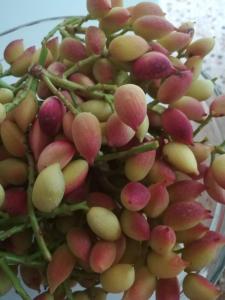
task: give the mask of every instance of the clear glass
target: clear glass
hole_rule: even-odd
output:
[[[2,54],[6,45],[11,41],[15,39],[23,38],[26,46],[34,45],[38,48],[44,35],[62,20],[70,16],[56,17],[43,19],[28,23],[11,29],[4,32],[0,33],[0,38],[1,42],[0,47],[0,53]],[[205,193],[200,199],[213,211],[214,218],[208,224],[211,229],[225,234],[225,206],[219,204],[214,201]],[[225,140],[224,121],[223,119],[213,119],[213,121],[203,129],[199,135],[199,140],[207,136],[209,140],[212,144],[220,144]],[[208,277],[213,283],[216,283],[225,269],[225,248],[223,248],[214,262],[208,267],[204,269],[201,273]],[[20,299],[18,295],[13,291],[0,298],[6,300]],[[117,300],[121,299],[121,295],[109,295],[107,300]],[[37,293],[30,289],[26,288],[28,292],[33,298]],[[4,68],[8,67],[0,55],[0,62],[3,63]],[[221,94],[219,88],[215,87],[215,95]],[[183,295],[180,296],[182,300],[188,299]],[[211,99],[205,105],[206,111]],[[207,74],[203,73],[203,77],[209,77]],[[154,294],[151,300],[155,299]]]

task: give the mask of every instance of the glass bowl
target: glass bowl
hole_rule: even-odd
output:
[[[45,34],[61,21],[71,16],[58,16],[60,17],[45,18],[18,26],[4,32],[0,33],[0,53],[3,53],[4,49],[8,43],[15,39],[21,38],[24,39],[25,45],[28,46],[34,45],[38,48],[41,46],[40,43]],[[210,229],[221,233],[225,234],[225,204],[224,206],[214,201],[207,195],[203,193],[201,199],[213,212],[214,217],[211,221],[207,223],[210,227]],[[210,143],[217,145],[222,143],[225,139],[225,133],[224,129],[225,124],[223,118],[217,119],[214,118],[209,125],[204,128],[198,136],[198,140],[207,137]],[[201,273],[209,279],[212,283],[217,283],[225,269],[225,247],[219,253],[217,257],[212,264],[202,270]],[[12,290],[2,297],[3,300],[16,300],[21,298]],[[110,294],[107,299],[110,300],[117,300],[121,299],[121,295],[115,294]],[[37,293],[30,289],[25,287],[29,295],[33,297],[37,295]],[[219,88],[215,85],[215,95],[221,94]],[[0,56],[0,60],[5,70],[7,66],[3,59]],[[210,102],[210,98],[205,105],[207,111]],[[210,76],[202,72],[203,77],[209,78]],[[181,295],[181,300],[187,299],[182,293]],[[151,300],[155,299],[154,294],[151,299]],[[182,276],[179,277],[182,281]],[[10,83],[10,76],[9,81]]]

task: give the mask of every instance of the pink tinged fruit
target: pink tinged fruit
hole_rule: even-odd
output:
[[[170,205],[165,212],[163,216],[163,223],[166,225],[170,226],[176,231],[184,230],[189,229],[195,226],[202,221],[208,219],[212,218],[211,211],[210,211],[206,209],[199,203],[191,201],[192,202],[176,202]]]
[[[94,84],[93,80],[91,79],[87,76],[82,73],[76,73],[72,74],[69,78],[70,81],[83,85],[89,87],[93,86]]]
[[[170,134],[172,138],[176,141],[186,144],[192,144],[193,142],[193,131],[192,126],[189,120],[183,112],[178,109],[174,108],[167,108],[163,113],[161,117],[163,130],[164,129],[168,134]]]
[[[121,147],[125,145],[134,137],[135,133],[135,131],[130,127],[121,121],[119,117],[116,113],[113,113],[109,118],[106,123],[106,130],[105,134],[106,136],[107,144],[112,147]]]
[[[54,294],[54,296],[48,293],[43,293],[39,295],[34,298],[33,300],[52,300],[56,299],[55,296]]]
[[[73,140],[76,147],[78,151],[88,162],[88,163],[92,165],[99,151],[101,146],[102,138],[100,124],[98,120],[93,114],[85,112],[82,112],[76,116],[72,124],[72,130]]]
[[[80,228],[73,228],[68,232],[66,237],[68,246],[73,255],[85,262],[88,263],[90,255],[92,244],[91,237],[87,230]]]
[[[148,217],[153,218],[155,218],[161,215],[169,205],[169,195],[165,184],[161,182],[158,182],[158,183],[150,185],[149,189],[151,196],[150,200],[144,209],[144,211]]]
[[[119,263],[125,252],[127,244],[127,240],[125,236],[122,234],[121,234],[120,238],[114,242],[116,247],[116,254],[114,264]]]
[[[188,262],[183,260],[179,255],[173,252],[168,253],[168,255],[164,255],[164,256],[158,254],[152,251],[153,252],[150,252],[147,258],[147,263],[150,273],[154,275],[160,279],[167,279],[176,277],[179,274],[188,266]]]
[[[132,211],[138,211],[144,208],[148,203],[150,199],[151,195],[149,189],[142,184],[138,182],[131,182],[124,186],[121,192],[121,201],[124,207],[129,210]]]
[[[210,106],[210,112],[213,117],[221,117],[225,116],[225,95],[221,95],[221,96],[216,97],[212,102]]]
[[[158,225],[152,229],[149,243],[151,248],[157,253],[161,255],[166,255],[171,252],[174,247],[176,243],[176,235],[174,231],[171,227],[163,225]]]
[[[66,37],[62,42],[60,46],[60,54],[61,58],[66,59],[73,62],[77,62],[86,58],[86,49],[84,45],[78,40],[74,38],[68,37]]]
[[[74,119],[74,115],[70,112],[69,111],[65,113],[63,117],[62,123],[63,129],[64,134],[69,141],[73,141],[72,130],[72,124]]]
[[[87,51],[91,54],[93,54],[100,55],[103,51],[105,47],[106,43],[106,36],[104,32],[99,28],[94,26],[89,26],[86,31],[85,39]]]
[[[195,55],[202,57],[206,56],[214,47],[215,43],[215,40],[216,39],[208,37],[210,38],[202,38],[195,41],[188,46],[186,50],[186,54],[189,56],[197,56]]]
[[[203,237],[209,230],[209,228],[201,223],[189,229],[182,231],[180,231],[176,232],[176,236],[177,240],[178,243],[182,243],[187,244],[199,239]]]
[[[33,46],[28,48],[12,63],[11,68],[11,74],[16,77],[20,77],[27,73],[28,69],[30,66],[31,65],[33,56],[36,50],[35,51],[35,46]]]
[[[151,297],[155,290],[156,286],[156,277],[150,273],[147,267],[144,266],[139,269],[135,271],[135,280],[132,286],[125,293],[122,299],[125,300],[147,300]]]
[[[62,169],[68,164],[75,154],[75,149],[73,145],[66,141],[61,140],[53,142],[43,149],[43,150],[40,155],[37,163],[37,167],[39,172],[46,167],[54,163],[58,162],[60,165],[61,169]]]
[[[134,182],[143,180],[147,175],[151,169],[155,161],[156,151],[152,150],[153,151],[149,151],[132,156],[127,159],[125,163],[125,174],[126,176],[129,180]]]
[[[7,63],[11,64],[24,52],[24,48],[23,41],[22,39],[18,39],[9,43],[6,47],[4,51],[4,57],[7,62]]]
[[[43,283],[44,279],[43,273],[41,269],[39,268],[30,267],[23,265],[21,265],[20,268],[20,273],[24,283],[30,288],[36,290],[36,291],[40,291],[40,288]]]
[[[133,212],[126,210],[124,210],[120,218],[120,220],[123,232],[129,237],[135,240],[140,241],[144,241],[149,239],[150,235],[150,227],[146,218],[142,213],[137,212]]]
[[[83,182],[83,183],[69,193],[65,195],[64,200],[68,203],[79,203],[83,201],[86,197],[88,192],[88,187],[86,183],[87,182]]]
[[[187,245],[185,245],[185,247],[182,253],[182,258],[188,261],[189,265],[187,269],[188,272],[193,271],[199,271],[203,268],[211,263],[216,257],[218,253],[218,252],[225,243],[225,237],[223,236],[219,233],[211,231],[208,231],[202,238],[195,241]]]
[[[88,174],[89,169],[88,162],[82,159],[78,159],[70,162],[63,170],[63,175],[65,183],[65,195],[69,194],[70,193],[75,189],[76,189],[81,186],[84,182]]]
[[[52,57],[54,61],[58,59],[59,55],[59,42],[58,37],[55,37],[51,39],[46,42],[46,47],[50,50]]]
[[[116,7],[123,6],[123,0],[111,0],[112,7]]]
[[[115,243],[111,242],[102,241],[98,241],[93,247],[91,250],[89,262],[92,270],[97,273],[102,273],[112,266],[113,263],[116,257],[116,247]]]
[[[59,62],[54,62],[50,64],[47,69],[49,73],[50,73],[56,76],[63,77],[63,73],[66,71],[66,67],[63,63]]]
[[[10,188],[5,191],[5,200],[3,205],[2,210],[9,214],[11,216],[15,216],[26,215],[27,213],[27,197],[26,192],[24,189],[20,188]]]
[[[154,15],[147,15],[139,18],[134,22],[133,27],[134,31],[136,34],[141,36],[147,40],[152,40],[161,38],[169,33],[174,30],[174,26],[167,20],[163,17]]]
[[[76,262],[76,260],[66,245],[63,245],[58,248],[55,251],[52,256],[52,261],[48,264],[47,269],[47,280],[51,294],[54,293],[58,286],[66,280],[70,275],[71,274]]]
[[[211,167],[212,172],[215,179],[218,184],[224,189],[225,189],[225,154],[223,154],[221,155],[216,157],[213,161]]]
[[[148,181],[152,183],[162,183],[166,185],[164,186],[168,186],[175,182],[176,178],[174,171],[172,170],[168,164],[161,160],[156,160],[153,165],[147,177]]]
[[[177,101],[172,103],[170,106],[171,107],[178,109],[184,113],[189,120],[198,121],[202,121],[204,117],[206,117],[207,114],[202,103],[197,100],[197,99],[187,96],[183,96],[182,98]]]
[[[41,99],[45,99],[51,96],[52,94],[45,82],[44,82],[40,80],[38,84],[37,90],[37,94]]]
[[[222,204],[225,204],[225,189],[220,186],[215,179],[214,176],[211,166],[206,172],[204,178],[204,182],[208,195],[215,201]]]
[[[116,90],[114,103],[116,112],[121,120],[123,122],[135,130],[139,127],[144,120],[145,117],[147,113],[147,104],[144,91],[139,87],[137,85],[131,84],[127,84],[121,86]]]
[[[98,192],[92,192],[88,195],[87,202],[88,206],[91,207],[98,206],[103,207],[107,209],[112,210],[116,209],[117,206],[116,205],[115,201],[108,195],[104,193]]]
[[[191,273],[186,275],[183,282],[183,288],[184,294],[190,299],[202,300],[200,299],[208,300],[216,300],[221,295],[222,291],[207,279],[202,276],[198,274],[195,274]]]
[[[100,18],[107,14],[110,10],[112,8],[111,1],[109,0],[87,0],[87,9],[91,16],[95,18]]]
[[[157,41],[170,52],[178,51],[184,49],[182,48],[186,48],[191,41],[191,37],[189,34],[176,31],[172,31],[174,32],[171,32],[167,35],[166,35]]]
[[[103,19],[101,19],[99,25],[102,30],[108,34],[110,34],[117,31],[121,29],[125,26],[128,21],[130,17],[130,13],[128,9],[121,7],[113,7],[109,12],[108,14],[103,17]]]
[[[178,71],[177,74],[174,74],[168,77],[160,86],[157,95],[157,99],[161,102],[171,104],[171,103],[176,101],[185,95],[192,83],[192,72],[189,70],[185,70],[181,71]]]
[[[51,138],[45,134],[42,130],[38,119],[37,118],[34,122],[32,127],[29,133],[29,143],[35,159],[37,161],[40,154],[45,147],[51,142]]]
[[[170,202],[192,201],[194,200],[201,195],[202,192],[205,191],[205,187],[202,183],[195,180],[182,180],[177,182],[176,182],[168,187],[169,196]]]
[[[93,74],[96,80],[100,83],[109,83],[113,82],[116,73],[115,70],[114,65],[108,59],[104,58],[99,58],[95,63],[93,67]]]
[[[157,51],[151,51],[138,58],[133,64],[132,71],[136,79],[141,81],[146,80],[151,80],[155,79],[164,78],[174,73],[175,69],[170,61],[166,55]]]
[[[39,122],[40,126],[44,133],[48,135],[49,136],[54,136],[60,131],[62,124],[63,114],[64,112],[62,103],[61,103],[57,97],[53,96],[46,99],[41,106],[38,114]]]
[[[203,63],[203,59],[199,56],[191,56],[193,57],[189,57],[185,63],[185,66],[192,71],[193,75],[193,81],[197,79],[198,79],[198,78],[201,73]]]
[[[156,300],[180,300],[180,293],[179,282],[177,278],[175,276],[174,278],[164,279],[159,279],[157,280],[156,291]]]
[[[144,1],[146,2],[141,2],[134,6],[132,12],[132,21],[133,23],[136,19],[146,15],[153,15],[160,16],[164,16],[165,14],[162,10],[160,6],[158,4],[151,2]]]
[[[150,48],[152,51],[156,51],[161,53],[167,56],[169,55],[169,51],[165,48],[159,43],[155,41],[151,41],[149,44]]]

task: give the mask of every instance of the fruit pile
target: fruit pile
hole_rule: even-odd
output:
[[[5,48],[4,57],[10,68],[0,71],[0,208],[0,295],[4,295],[13,287],[23,300],[31,299],[21,282],[40,293],[35,300],[65,299],[86,300],[105,300],[108,293],[123,293],[122,300],[149,300],[155,291],[157,300],[179,300],[182,292],[191,300],[213,300],[219,298],[220,290],[198,273],[214,260],[225,242],[225,237],[209,228],[213,214],[200,199],[201,194],[215,202],[225,204],[225,142],[214,146],[201,131],[212,119],[225,116],[225,95],[213,97],[214,81],[202,78],[201,71],[204,58],[214,47],[214,38],[204,38],[193,41],[194,28],[192,23],[186,22],[177,27],[172,24],[158,5],[150,2],[142,2],[133,7],[124,8],[121,0],[87,0],[88,15],[84,17],[72,17],[65,20],[50,31],[43,40],[40,50],[34,47],[24,48],[23,39],[14,40]],[[208,110],[203,103],[211,97],[211,103]],[[73,287],[79,284],[83,289],[74,293]],[[7,76],[13,76],[14,80],[12,84],[7,83]],[[183,282],[178,280],[180,273],[184,278]]]

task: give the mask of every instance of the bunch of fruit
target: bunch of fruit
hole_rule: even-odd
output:
[[[225,242],[225,237],[209,228],[213,214],[200,199],[201,194],[225,205],[225,143],[213,145],[204,137],[198,135],[211,120],[225,115],[225,95],[213,97],[214,82],[201,77],[203,59],[214,47],[214,38],[204,38],[193,41],[194,28],[192,23],[186,22],[177,27],[172,24],[158,5],[150,2],[142,2],[133,7],[124,8],[121,0],[87,0],[88,16],[68,18],[51,30],[43,40],[41,48],[30,47],[24,50],[23,39],[14,40],[5,48],[4,57],[10,69],[0,71],[0,208],[0,295],[6,294],[13,286],[23,300],[31,299],[21,284],[20,277],[26,286],[40,292],[36,300],[64,299],[87,300],[105,300],[108,293],[123,293],[122,300],[149,300],[155,291],[157,300],[179,300],[182,292],[191,300],[213,300],[219,298],[220,290],[198,273],[214,260]],[[14,76],[14,83],[8,85],[6,76]],[[73,292],[76,284],[82,286],[84,290]],[[97,20],[99,25],[89,25],[88,20]],[[203,103],[211,97],[208,111]],[[177,279],[180,274],[184,277],[183,281]]]

